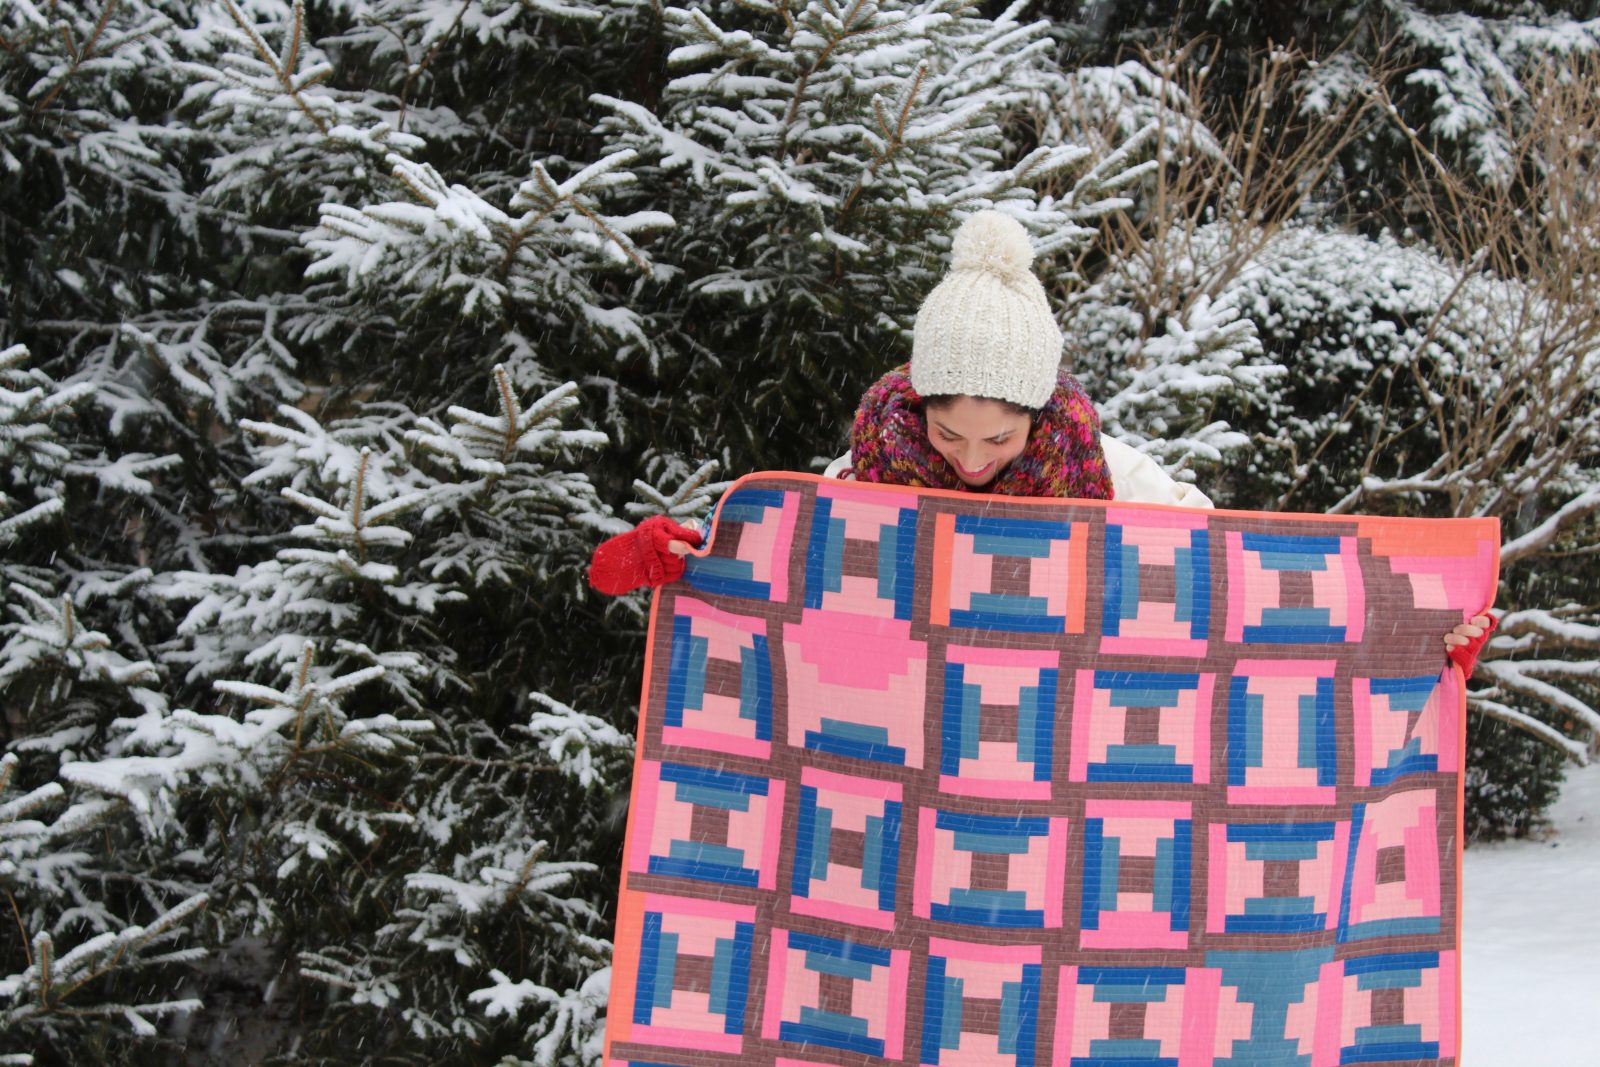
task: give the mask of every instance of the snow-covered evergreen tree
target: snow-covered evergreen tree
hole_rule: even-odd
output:
[[[72,792],[51,773],[57,764],[104,745],[109,715],[158,712],[166,707],[153,662],[128,658],[85,619],[98,603],[124,596],[150,574],[139,571],[120,581],[67,573],[48,564],[86,483],[91,492],[148,488],[136,472],[165,466],[138,456],[81,460],[69,424],[76,408],[87,406],[95,389],[84,383],[64,387],[29,364],[29,352],[19,344],[0,353],[0,545],[6,551],[0,572],[0,689],[6,696],[4,734],[11,750],[0,759],[0,881],[20,937],[0,960],[0,1026],[21,1038],[18,1047],[71,1047],[102,1042],[111,1026],[154,1038],[163,1019],[196,1008],[194,1000],[158,992],[174,971],[203,953],[192,945],[192,925],[207,899],[203,892],[143,869],[152,849],[147,810],[118,797]],[[18,1052],[15,1062],[32,1063],[31,1053]]]
[[[582,472],[606,435],[582,427],[572,380],[634,327],[615,286],[650,269],[631,239],[671,222],[659,213],[607,214],[621,156],[568,163],[593,146],[584,118],[549,114],[542,86],[570,80],[571,55],[606,21],[613,56],[629,49],[633,8],[577,5],[170,3],[6,7],[0,74],[0,216],[7,242],[5,332],[50,357],[27,371],[20,348],[4,355],[4,696],[11,749],[4,817],[19,827],[4,876],[32,940],[0,949],[6,1028],[39,1054],[85,1064],[187,1048],[222,1063],[265,1056],[450,1058],[464,1045],[556,1061],[591,1041],[596,1017],[572,1008],[605,982],[600,864],[608,863],[631,682],[572,668],[604,663],[637,636],[610,637],[582,593],[581,566],[598,535],[622,528]],[[469,1001],[501,976],[542,992],[512,1019],[504,1000]],[[509,84],[490,65],[543,73]],[[124,983],[107,960],[147,975]]]
[[[605,722],[524,687],[529,679],[557,676],[550,663],[529,662],[535,635],[515,613],[532,589],[558,589],[607,517],[587,479],[569,468],[603,436],[561,428],[560,417],[575,404],[570,384],[523,406],[503,368],[495,368],[493,414],[452,406],[443,422],[407,414],[393,402],[324,427],[292,407],[274,423],[248,421],[258,468],[244,483],[274,487],[308,518],[271,557],[229,573],[173,573],[159,592],[189,607],[166,659],[251,709],[243,715],[182,713],[130,726],[145,747],[204,755],[182,773],[255,825],[248,856],[224,834],[195,828],[195,842],[217,865],[246,868],[213,893],[213,913],[228,909],[237,936],[270,936],[292,954],[300,978],[328,988],[328,1012],[309,1039],[330,1049],[355,1031],[425,1049],[432,1042],[492,1045],[491,1018],[471,1008],[466,995],[497,971],[531,975],[561,991],[604,965],[605,948],[597,910],[571,888],[594,864],[569,859],[586,819],[571,803],[606,782],[607,753],[627,752],[629,740]],[[317,885],[329,887],[341,903],[339,923],[327,924],[327,902]],[[558,780],[562,770],[579,780],[577,795]]]
[[[957,0],[878,0],[850,5],[695,2],[662,10],[669,79],[657,107],[613,95],[596,96],[608,145],[637,152],[641,191],[677,223],[651,250],[673,273],[660,279],[645,329],[654,349],[626,348],[619,353],[616,387],[641,394],[664,450],[703,455],[725,446],[729,472],[792,465],[839,452],[856,399],[869,381],[909,355],[909,326],[916,307],[941,274],[953,230],[964,215],[990,205],[1013,214],[1033,231],[1041,258],[1061,257],[1086,245],[1098,218],[1127,204],[1117,189],[1128,163],[1120,157],[1093,158],[1081,145],[1026,142],[1016,116],[1051,74],[1046,23],[1027,20],[1020,2],[989,18]],[[646,384],[655,375],[672,386]]]

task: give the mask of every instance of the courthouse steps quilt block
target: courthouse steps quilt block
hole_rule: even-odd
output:
[[[1458,1064],[1462,680],[1442,654],[1441,634],[1490,603],[1497,579],[1496,523],[1213,512],[1095,502],[1026,500],[847,483],[791,474],[742,479],[722,500],[707,547],[655,601],[617,927],[606,1058],[609,1067],[988,1067],[1312,1067]]]

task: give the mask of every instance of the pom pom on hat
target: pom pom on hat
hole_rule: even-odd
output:
[[[910,375],[913,387],[920,395],[963,395],[1003,400],[1034,409],[1043,408],[1056,388],[1063,341],[1042,286],[1031,270],[1033,250],[1025,230],[1015,219],[994,211],[982,211],[965,220],[953,240],[951,270],[923,302],[915,322]]]
[[[1035,253],[1023,227],[1012,218],[993,211],[984,211],[972,216],[960,227],[953,241],[950,271],[990,271],[1005,281],[1015,284],[1032,280],[1030,268]]]

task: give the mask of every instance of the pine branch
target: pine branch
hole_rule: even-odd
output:
[[[64,22],[62,28],[69,54],[72,58],[71,64],[45,96],[33,105],[32,110],[36,115],[46,109],[73,78],[84,63],[97,58],[95,50],[116,8],[118,0],[107,0],[93,28],[90,36],[82,49],[75,48],[69,24]]]
[[[305,18],[304,0],[294,0],[290,36],[286,41],[284,54],[286,62],[274,54],[234,0],[223,0],[223,4],[234,21],[245,34],[262,62],[271,69],[286,94],[324,137],[330,136],[330,129],[325,121],[310,105],[301,94],[301,89],[315,82],[298,85],[294,81],[293,70],[298,61]]]

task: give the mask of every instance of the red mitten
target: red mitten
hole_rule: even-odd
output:
[[[1482,635],[1468,640],[1467,644],[1448,646],[1447,656],[1462,669],[1463,679],[1471,678],[1478,654],[1487,642],[1490,635],[1498,625],[1497,617],[1487,612],[1482,612],[1489,620]]]
[[[608,539],[597,547],[591,559],[589,582],[596,590],[609,595],[621,595],[645,586],[660,586],[680,578],[686,569],[684,559],[670,552],[667,543],[678,539],[697,547],[701,542],[701,535],[674,522],[665,516],[654,516],[641,523],[633,530]]]

